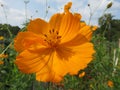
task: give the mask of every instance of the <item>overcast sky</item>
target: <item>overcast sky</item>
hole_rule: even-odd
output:
[[[49,20],[51,16],[55,13],[59,12],[63,12],[63,10],[64,6],[67,2],[72,1],[73,3],[71,10],[73,13],[76,12],[80,13],[82,16],[82,20],[83,20],[87,23],[88,23],[90,15],[90,10],[88,6],[90,3],[91,11],[93,14],[91,22],[92,25],[97,25],[98,23],[98,18],[103,15],[103,13],[106,7],[111,1],[113,2],[113,6],[105,12],[107,13],[111,13],[116,19],[120,19],[120,0],[33,0],[29,0],[29,3],[27,3],[27,18],[31,19],[31,18],[33,19],[38,17],[47,20]],[[12,25],[17,25],[21,27],[22,25],[25,21],[26,20],[25,15],[25,5],[24,0],[0,0],[0,19],[0,23],[6,23],[6,22]],[[46,17],[46,14],[46,4],[48,8],[47,7],[48,13]],[[3,6],[2,8],[1,6],[2,4]],[[45,2],[47,1],[47,3]]]

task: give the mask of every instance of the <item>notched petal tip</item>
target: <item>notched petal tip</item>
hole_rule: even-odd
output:
[[[83,17],[78,13],[74,13],[74,16],[80,19]]]
[[[72,4],[72,2],[68,2],[64,7],[64,11],[65,13],[69,13],[69,9],[71,8]]]

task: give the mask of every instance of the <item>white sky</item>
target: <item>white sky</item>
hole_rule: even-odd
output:
[[[71,10],[73,12],[77,12],[81,14],[82,16],[82,20],[83,20],[87,23],[88,23],[90,15],[90,9],[88,8],[88,4],[90,4],[91,10],[94,13],[92,17],[91,24],[93,25],[97,25],[98,23],[98,18],[103,15],[103,12],[108,4],[109,3],[112,1],[113,3],[112,7],[105,12],[107,13],[111,13],[116,19],[120,19],[120,0],[34,0],[29,0],[29,3],[27,5],[27,17],[30,19],[32,15],[32,19],[37,18],[37,17],[42,18],[47,20],[55,13],[64,11],[63,10],[63,8],[66,3],[70,1],[74,2],[73,3]],[[25,18],[25,5],[24,0],[0,0],[0,18],[0,23],[6,23],[6,22],[12,25],[17,25],[21,27],[23,23],[24,23],[26,19]],[[45,17],[46,15],[46,1],[47,1],[47,6],[49,6],[48,11],[47,17]],[[3,7],[1,7],[2,4],[4,6],[4,11],[3,8]],[[35,11],[37,10],[38,12]],[[7,16],[7,20],[6,18]]]

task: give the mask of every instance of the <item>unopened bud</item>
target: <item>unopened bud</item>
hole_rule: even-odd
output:
[[[111,2],[107,5],[107,9],[111,7],[112,6],[112,2]]]
[[[87,5],[90,6],[90,4]]]
[[[5,5],[1,4],[1,8],[2,7]]]

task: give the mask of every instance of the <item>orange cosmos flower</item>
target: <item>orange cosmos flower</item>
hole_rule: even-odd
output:
[[[92,59],[92,56],[95,52],[93,48],[93,44],[90,41],[92,35],[92,31],[96,29],[96,27],[93,27],[89,26],[82,22],[80,22],[81,16],[79,13],[72,14],[69,10],[72,4],[71,2],[66,5],[65,6],[64,13],[60,14],[61,13],[54,14],[51,18],[49,22],[47,22],[39,18],[35,19],[36,20],[31,20],[27,27],[27,31],[18,33],[17,37],[15,38],[14,45],[15,49],[19,52],[19,54],[16,58],[15,62],[20,70],[25,73],[35,73],[36,75],[36,80],[40,81],[49,82],[49,81],[54,82],[60,82],[66,74],[74,75],[78,73],[79,70],[84,69],[87,65]]]
[[[0,54],[0,58],[7,58],[9,56],[6,54]]]
[[[107,83],[108,86],[112,88],[114,85],[112,81],[110,79]]]
[[[0,64],[4,64],[4,62],[0,60]]]
[[[5,38],[2,36],[0,36],[0,40],[3,40]]]

